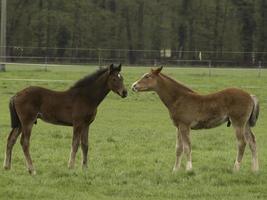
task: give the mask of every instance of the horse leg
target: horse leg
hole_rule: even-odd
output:
[[[176,146],[176,160],[173,168],[173,172],[175,172],[179,170],[181,162],[181,156],[183,152],[183,147],[182,136],[179,130],[179,128],[177,128]]]
[[[29,150],[30,143],[30,139],[32,127],[33,124],[31,124],[27,126],[22,126],[22,133],[20,142],[24,153],[28,170],[30,174],[35,175],[36,173],[34,169],[32,161]]]
[[[88,134],[89,126],[88,126],[84,128],[81,134],[81,146],[83,158],[82,165],[83,169],[85,169],[89,166],[87,165],[88,159]]]
[[[235,129],[237,141],[237,145],[238,149],[236,159],[234,166],[234,171],[239,171],[241,163],[245,149],[246,145],[246,142],[244,136],[245,131],[244,127],[236,127]]]
[[[188,171],[192,170],[192,161],[191,148],[190,131],[189,127],[185,125],[180,125],[179,128],[182,136],[183,144],[183,150],[187,157],[187,159],[186,170]]]
[[[249,145],[252,155],[252,171],[258,171],[259,169],[258,158],[257,153],[256,140],[254,135],[249,126],[246,128],[245,135],[246,140]]]
[[[73,131],[72,146],[71,150],[70,157],[69,161],[68,166],[70,169],[74,168],[75,159],[81,139],[82,126],[78,126],[74,125]]]
[[[16,142],[17,139],[21,132],[21,128],[19,127],[15,128],[14,127],[11,131],[7,140],[6,152],[5,156],[4,167],[7,171],[8,170],[11,168],[11,163],[12,151],[13,147]]]

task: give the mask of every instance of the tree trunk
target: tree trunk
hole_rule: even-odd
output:
[[[218,28],[219,29],[220,12],[220,0],[216,0],[215,13],[215,22],[213,32],[213,52],[214,50],[213,58],[216,59],[218,58],[218,50],[219,32]]]
[[[130,8],[126,7],[125,12],[126,27],[126,31],[128,44],[128,56],[129,62],[130,64],[134,64],[136,60],[135,55],[133,49],[133,42],[131,30],[131,25],[129,13],[129,9]]]
[[[223,17],[222,28],[221,33],[219,37],[219,43],[218,41],[219,49],[219,58],[221,59],[225,59],[224,55],[223,54],[224,35],[225,33],[226,21],[228,19],[226,19],[228,11],[229,0],[226,0],[226,3],[225,4]]]
[[[140,50],[144,50],[144,29],[143,25],[144,21],[144,0],[139,0],[138,3],[138,17],[137,15],[138,34],[137,49]],[[137,56],[139,60],[142,60],[143,56],[143,52],[142,51],[138,51],[140,52],[137,52]]]
[[[241,32],[241,43],[243,54],[243,60],[244,64],[248,65],[251,63],[252,57],[251,53],[253,50],[253,36],[255,27],[254,14],[254,3],[251,2],[251,3],[244,1],[242,6],[240,7],[241,11],[241,21],[242,25]]]
[[[260,0],[258,3],[257,13],[259,14],[257,22],[257,27],[261,27],[257,30],[257,51],[260,52],[260,53],[257,54],[256,59],[260,61],[264,59],[267,59],[267,54],[265,53],[266,54],[261,53],[262,52],[265,52],[267,49],[266,39],[267,37],[267,33],[266,29],[267,25],[266,19],[267,15],[267,4],[266,0]]]

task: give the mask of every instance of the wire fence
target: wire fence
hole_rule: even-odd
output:
[[[1,57],[1,63],[23,63],[46,64],[90,64],[102,66],[111,63],[121,63],[125,65],[145,66],[162,65],[172,66],[213,67],[239,67],[264,68],[267,64],[267,52],[251,52],[211,51],[174,51],[169,49],[155,50],[139,50],[117,49],[108,49],[76,48],[59,48],[37,47],[6,46],[7,56]]]

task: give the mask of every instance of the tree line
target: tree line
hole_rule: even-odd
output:
[[[125,57],[128,63],[137,63],[143,59],[165,59],[162,50],[169,50],[168,57],[179,60],[209,59],[214,60],[232,60],[242,63],[248,64],[262,60],[267,60],[267,50],[267,0],[261,0],[74,0],[70,1],[60,0],[9,0],[7,6],[7,55],[22,55],[57,57],[98,57],[97,53],[87,49],[114,49],[106,52],[104,56],[108,58]],[[128,49],[123,54],[116,49]],[[19,49],[14,47],[36,47],[32,48]],[[135,50],[154,50],[149,52]],[[80,50],[82,48],[88,50]]]

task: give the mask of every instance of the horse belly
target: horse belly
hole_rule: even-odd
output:
[[[44,121],[48,123],[54,124],[56,125],[71,126],[73,125],[72,122],[69,121],[64,119],[57,118],[53,118],[45,116],[41,116],[43,115],[40,113],[40,115],[42,115],[37,117]]]
[[[48,110],[42,112],[42,111],[38,113],[37,118],[39,118],[46,122],[53,124],[60,125],[68,126],[72,126],[73,125],[72,120],[70,116],[72,116],[72,114],[67,112],[62,112],[58,109],[54,109],[52,112],[52,110],[48,112],[47,112]]]
[[[228,121],[228,117],[226,116],[221,117],[220,115],[220,117],[216,117],[208,119],[201,120],[195,121],[194,120],[191,124],[191,129],[195,130],[200,129],[207,129],[216,127]]]

